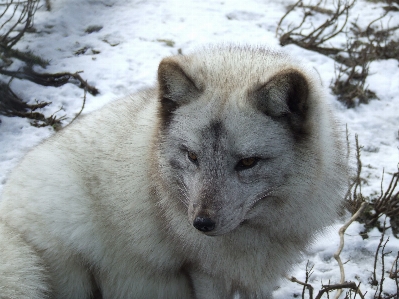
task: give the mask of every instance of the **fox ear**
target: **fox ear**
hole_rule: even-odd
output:
[[[176,110],[178,106],[188,103],[191,99],[200,93],[200,89],[196,85],[192,79],[187,74],[180,65],[179,62],[172,58],[166,58],[161,61],[158,70],[159,96],[161,104],[161,114],[163,119],[168,122],[174,110]]]
[[[303,131],[308,112],[309,92],[309,85],[307,80],[303,74],[296,70],[288,70],[279,73],[274,76],[266,83],[250,92],[250,97],[254,102],[255,106],[264,113],[269,116],[278,118],[283,117],[288,120],[293,130],[299,132]]]
[[[302,74],[295,70],[290,70],[279,73],[274,76],[266,83],[257,88],[251,92],[256,104],[257,108],[269,116],[278,117],[293,113],[299,116],[305,116],[306,112],[309,93],[309,89],[307,80]]]

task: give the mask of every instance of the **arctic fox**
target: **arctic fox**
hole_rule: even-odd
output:
[[[314,234],[335,220],[346,185],[346,161],[341,134],[329,109],[318,77],[284,53],[259,47],[220,46],[206,48],[190,55],[179,55],[163,59],[159,65],[157,86],[114,102],[75,122],[30,152],[10,176],[5,186],[0,207],[0,298],[72,298],[128,299],[133,298],[196,298],[271,298],[274,286],[299,258]]]

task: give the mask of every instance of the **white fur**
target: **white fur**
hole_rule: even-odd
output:
[[[117,101],[79,120],[30,152],[7,180],[0,206],[0,298],[55,298],[90,298],[99,289],[104,299],[151,298],[229,298],[238,293],[244,298],[270,298],[272,290],[278,280],[298,258],[314,232],[334,221],[346,176],[341,144],[335,123],[325,102],[322,89],[308,71],[283,54],[260,49],[230,47],[206,49],[190,56],[178,56],[166,59],[176,62],[202,92],[195,101],[185,98],[188,102],[177,109],[173,117],[174,121],[162,134],[158,90],[150,89]],[[230,215],[233,220],[228,226],[215,229],[215,236],[209,236],[195,229],[192,222],[197,199],[206,182],[195,181],[197,170],[186,161],[185,179],[193,175],[185,190],[175,182],[169,160],[180,157],[172,148],[179,146],[173,140],[184,137],[189,144],[201,144],[200,129],[216,118],[222,120],[228,136],[220,142],[227,152],[230,144],[249,151],[258,141],[245,139],[261,120],[269,125],[264,129],[272,130],[270,137],[264,141],[272,144],[267,153],[286,156],[278,168],[291,170],[284,186],[277,188],[273,196],[253,208],[250,202],[244,202],[242,211],[229,208],[229,194],[220,199],[220,212],[213,211],[222,224]],[[284,69],[296,69],[307,78],[310,88],[310,119],[313,135],[306,144],[298,145],[286,137],[286,128],[256,112],[248,103],[247,90],[260,83],[266,82]],[[243,184],[249,187],[235,191],[228,176],[224,180],[215,174],[215,182],[221,180],[220,190],[251,193],[250,183]],[[177,78],[175,96],[186,93],[189,87],[171,72],[169,77]],[[279,170],[273,167],[274,179],[279,179]],[[205,154],[203,159],[213,159]],[[183,192],[188,198],[180,198]]]

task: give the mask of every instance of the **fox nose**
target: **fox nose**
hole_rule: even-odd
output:
[[[203,232],[207,232],[212,231],[215,227],[215,223],[211,218],[207,217],[201,217],[199,216],[194,219],[193,226],[197,229]]]

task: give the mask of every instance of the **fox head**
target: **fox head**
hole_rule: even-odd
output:
[[[294,204],[288,201],[296,196],[292,194],[296,184],[311,188],[313,171],[316,167],[317,153],[310,155],[306,146],[318,133],[313,131],[312,105],[310,101],[312,89],[308,78],[301,70],[295,67],[280,53],[265,53],[260,50],[236,49],[219,49],[216,54],[205,53],[201,56],[177,56],[164,59],[160,64],[158,73],[160,130],[162,164],[161,168],[171,194],[178,201],[192,228],[211,236],[227,234],[242,225],[273,224],[274,219],[283,216],[286,204],[291,211],[299,207],[301,203]],[[300,172],[309,172],[308,177],[297,174]]]

